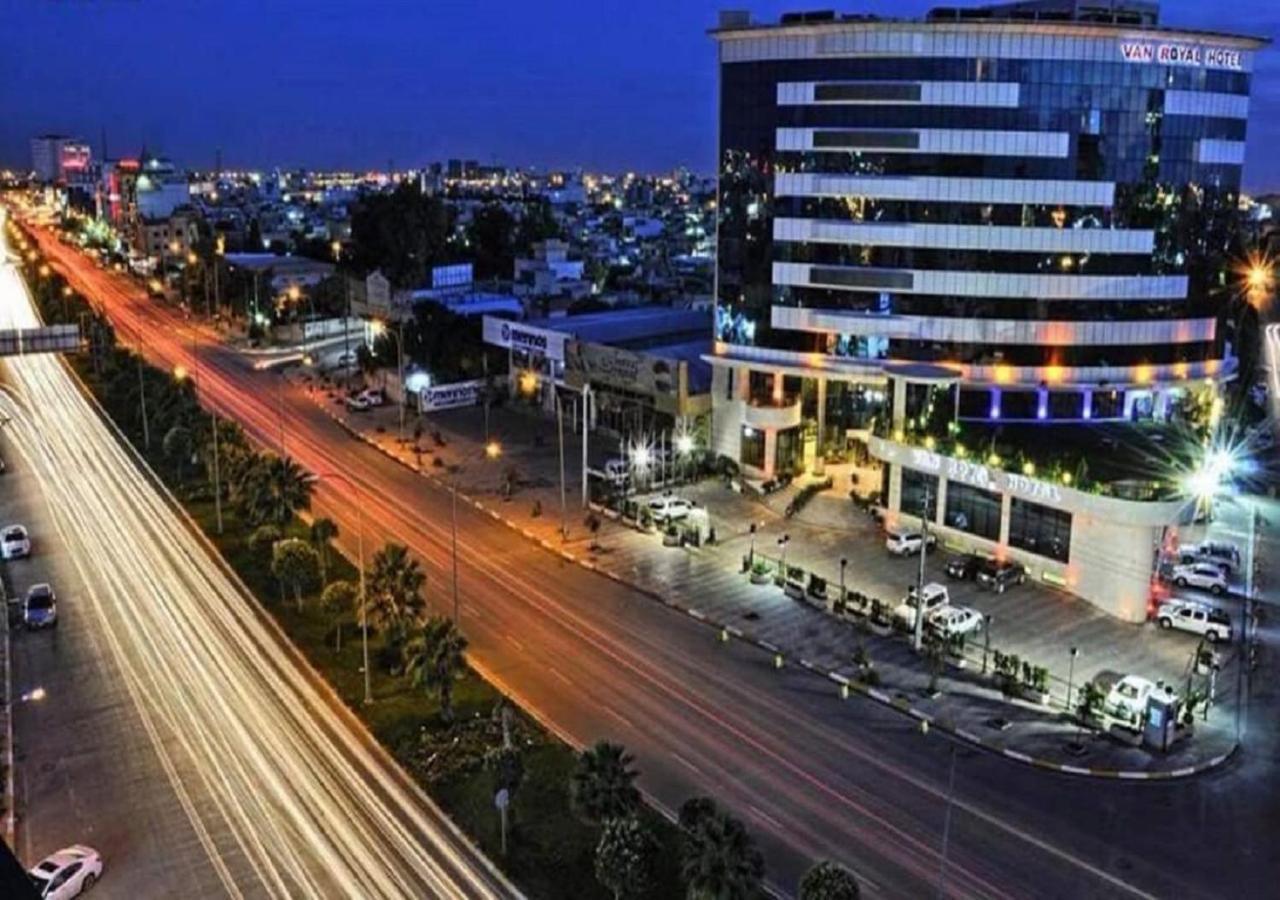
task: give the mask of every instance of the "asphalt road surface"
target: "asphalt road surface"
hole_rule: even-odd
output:
[[[709,631],[621,586],[560,560],[464,505],[459,507],[462,615],[474,663],[556,730],[578,743],[606,737],[623,742],[638,755],[642,788],[668,809],[694,794],[711,794],[744,818],[765,848],[772,884],[791,892],[802,870],[816,858],[837,858],[860,873],[871,896],[1040,897],[1204,897],[1263,894],[1280,871],[1270,830],[1278,820],[1271,740],[1222,773],[1175,785],[1100,782],[1050,774],[964,748],[957,750],[954,791],[948,791],[952,747],[944,737],[920,735],[914,723],[866,700],[838,701],[831,685],[792,668],[775,673],[763,655],[739,644],[718,645]],[[200,394],[266,446],[280,445],[320,477],[314,507],[338,521],[348,547],[365,519],[367,546],[389,538],[408,544],[429,565],[431,601],[448,610],[449,495],[350,437],[279,375],[254,370],[243,358],[145,297],[131,281],[101,271],[47,235],[43,247],[76,288],[108,309],[124,341],[137,340],[155,363],[197,370]],[[948,805],[951,811],[947,858],[941,852]],[[354,483],[327,476],[337,471]]]
[[[46,576],[59,586],[61,624],[55,632],[18,634],[15,673],[19,687],[44,686],[45,698],[22,703],[16,723],[22,770],[21,842],[28,865],[60,845],[92,841],[106,858],[102,897],[507,897],[513,889],[389,759],[324,688],[135,463],[55,357],[29,357],[5,362],[7,383],[0,393],[6,449],[43,491],[44,513],[31,509],[29,486],[21,495],[36,524],[40,555],[19,578]],[[0,328],[34,324],[34,313],[16,271],[0,262]]]

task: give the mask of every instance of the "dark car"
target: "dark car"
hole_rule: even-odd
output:
[[[1009,560],[989,560],[979,570],[976,577],[978,584],[985,588],[993,590],[998,593],[1002,593],[1010,586],[1024,583],[1026,579],[1026,569],[1022,564]]]
[[[987,561],[985,557],[975,554],[965,554],[959,556],[955,556],[948,560],[945,567],[945,573],[949,578],[959,580],[971,580],[975,578],[981,568]]]

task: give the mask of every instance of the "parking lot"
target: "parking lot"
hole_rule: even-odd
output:
[[[979,587],[974,581],[950,580],[944,573],[945,563],[953,554],[944,547],[926,555],[926,582],[936,581],[948,587],[952,605],[972,606],[982,613],[988,624],[985,638],[991,647],[1048,668],[1057,683],[1056,692],[1064,694],[1069,675],[1076,685],[1095,679],[1105,687],[1126,674],[1137,674],[1181,689],[1201,638],[1185,632],[1123,622],[1062,591],[1030,581],[999,594]],[[717,537],[717,547],[701,549],[717,556],[728,570],[739,573],[741,556],[754,548],[755,554],[777,562],[784,552],[779,540],[785,536],[786,566],[797,566],[827,579],[833,597],[840,578],[840,558],[846,558],[845,586],[895,606],[916,582],[919,557],[896,557],[887,552],[881,526],[847,499],[830,492],[816,496],[798,516],[789,519],[779,512],[787,502],[782,494],[762,501],[732,492],[716,481],[705,481],[678,492],[708,509]],[[747,591],[769,598],[767,615],[784,621],[801,606],[773,585],[752,586],[739,574],[740,587],[727,593],[732,597]],[[1213,602],[1227,610],[1238,628],[1240,600],[1228,598]],[[1223,661],[1228,663],[1232,651],[1223,647]],[[1072,667],[1070,649],[1079,650]],[[1198,592],[1187,590],[1178,595],[1194,596]],[[703,592],[703,602],[715,602]]]

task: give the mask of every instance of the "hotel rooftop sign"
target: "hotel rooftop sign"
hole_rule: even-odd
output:
[[[1127,62],[1220,69],[1239,71],[1245,69],[1242,51],[1230,48],[1180,43],[1160,43],[1144,41],[1122,41],[1119,45],[1121,57]]]

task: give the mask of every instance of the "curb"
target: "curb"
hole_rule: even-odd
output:
[[[987,752],[1033,768],[1081,777],[1131,781],[1169,781],[1193,777],[1217,768],[1233,758],[1239,748],[1238,743],[1225,752],[1195,765],[1157,772],[1087,767],[1059,763],[994,744],[941,718],[893,697],[881,690],[867,687],[833,670],[825,669],[797,656],[798,666],[819,677],[824,677],[839,686],[839,696],[846,697],[851,691],[947,734],[958,740]],[[695,607],[683,606],[656,591],[634,583],[612,570],[601,567],[592,561],[580,558],[511,520],[459,490],[458,497],[477,510],[485,513],[553,554],[603,576],[701,624],[713,628],[723,636],[732,636],[773,656],[776,668],[783,668],[787,657],[786,651],[774,644],[745,632],[734,626],[714,620]],[[351,435],[372,447],[394,462],[420,474],[438,486],[449,489],[444,480],[406,462],[336,415],[323,404],[317,403],[325,414]],[[620,515],[601,509],[595,510],[616,522]]]
[[[3,617],[2,631],[3,637],[1,649],[4,655],[3,672],[3,696],[0,700],[3,705],[4,726],[3,730],[5,779],[0,805],[4,810],[4,831],[3,838],[10,848],[16,852],[16,826],[15,751],[14,740],[11,647],[7,595],[4,586],[0,581],[0,613]]]

